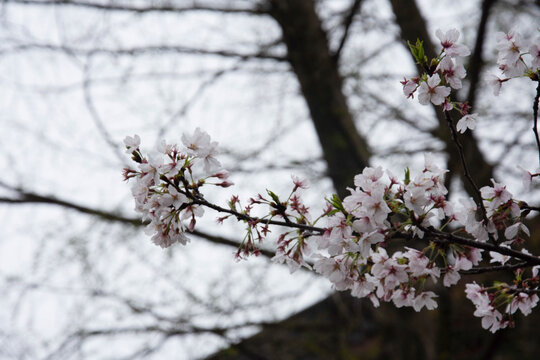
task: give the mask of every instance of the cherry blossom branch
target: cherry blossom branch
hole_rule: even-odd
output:
[[[430,228],[426,228],[419,226],[428,235],[425,239],[440,242],[442,238],[445,242],[463,245],[471,247],[490,251],[528,261],[523,265],[531,266],[540,265],[540,258],[538,257],[494,244],[481,242],[465,238],[460,236]],[[260,218],[251,216],[213,204],[203,199],[188,195],[192,199],[194,204],[196,204],[211,208],[219,212],[231,214],[240,220],[246,221],[250,223],[260,223],[280,226],[283,227],[294,228],[320,234],[324,233],[326,229],[307,225],[294,223],[290,221],[285,221],[267,220]],[[399,238],[410,238],[410,234],[406,232],[396,232],[392,237]],[[490,267],[496,270],[500,270],[504,267]]]
[[[435,241],[443,240],[448,242],[490,251],[520,259],[525,260],[535,265],[540,265],[540,258],[535,256],[514,250],[510,248],[504,247],[494,244],[472,240],[453,234],[440,231],[430,228],[422,228],[423,231],[432,235]]]
[[[436,58],[427,60],[420,39],[415,45],[409,44],[415,58],[428,72],[420,77],[402,81],[405,95],[411,98],[417,90],[420,104],[442,106],[451,137],[457,148],[464,176],[473,189],[473,198],[462,199],[457,207],[449,200],[445,179],[446,170],[439,167],[432,154],[425,154],[424,170],[413,177],[406,168],[404,179],[400,180],[382,167],[367,167],[354,177],[354,188],[348,188],[350,194],[327,199],[328,207],[313,222],[309,208],[304,205],[299,188],[306,189],[305,182],[293,176],[294,187],[284,202],[269,189],[268,197],[259,195],[243,207],[237,195],[232,197],[226,208],[207,201],[201,194],[201,188],[207,184],[223,187],[232,185],[217,158],[217,143],[210,140],[210,136],[198,127],[193,134],[182,135],[183,147],[163,141],[157,146],[155,155],[144,156],[139,149],[140,139],[137,135],[124,139],[127,151],[138,166],[124,169],[124,180],[134,179],[132,190],[138,212],[151,221],[148,227],[153,243],[164,248],[177,242],[185,245],[189,240],[185,231],[191,232],[207,207],[225,215],[218,222],[231,217],[247,224],[245,237],[236,254],[237,258],[259,253],[256,243],[267,237],[270,225],[291,229],[279,235],[274,262],[286,262],[291,272],[303,266],[329,279],[337,290],[350,290],[354,297],[368,297],[376,307],[381,301],[394,303],[397,307],[410,306],[419,311],[424,307],[430,310],[437,307],[436,293],[426,290],[424,283],[430,279],[435,283],[441,279],[445,287],[459,283],[460,274],[476,274],[495,271],[517,270],[511,286],[501,281],[487,288],[472,282],[467,285],[467,296],[477,308],[474,315],[482,318],[482,326],[493,332],[512,325],[512,316],[518,309],[527,316],[540,299],[535,293],[517,292],[517,288],[536,290],[539,285],[540,257],[534,256],[521,246],[531,233],[523,221],[530,210],[524,202],[515,200],[504,184],[493,181],[493,186],[477,187],[465,158],[465,150],[456,133],[476,128],[477,114],[469,114],[470,106],[450,100],[451,88],[460,89],[465,73],[460,58],[470,53],[467,47],[456,43],[460,33],[455,29],[445,32],[436,31],[443,48]],[[502,58],[506,61],[516,52],[514,34],[503,34],[498,48],[509,48]],[[394,239],[421,240],[415,246],[397,250],[388,244]],[[250,216],[253,206],[268,206],[268,212],[262,217]],[[483,260],[483,249],[490,253],[491,261],[502,265],[478,267]],[[449,112],[457,108],[463,117],[454,125]],[[460,227],[451,234],[442,230],[455,225]],[[314,227],[323,217],[326,222],[325,227]],[[524,182],[538,175],[527,172]],[[518,263],[506,264],[510,259],[518,259]],[[540,55],[533,63],[540,65]],[[482,220],[476,220],[480,209]],[[503,80],[496,80],[499,87]],[[310,256],[312,263],[305,261]]]
[[[311,226],[303,224],[294,223],[290,221],[284,221],[268,220],[257,217],[253,217],[233,210],[221,207],[217,205],[211,203],[199,197],[192,197],[193,203],[207,207],[215,210],[219,212],[231,214],[240,220],[247,221],[248,223],[259,224],[266,224],[279,226],[284,227],[293,228],[314,233],[323,234],[327,229]]]
[[[479,204],[481,211],[482,218],[486,227],[489,223],[486,209],[483,203],[481,193],[470,173],[465,158],[463,146],[459,140],[455,126],[448,111],[444,111],[445,117],[451,132],[453,142],[456,144],[464,174],[476,195],[477,199],[477,204]],[[490,240],[494,241],[491,234],[489,234]]]
[[[129,217],[116,213],[93,208],[51,196],[45,196],[10,186],[0,181],[0,186],[14,191],[18,194],[17,198],[4,197],[0,197],[0,203],[9,204],[43,204],[59,206],[68,209],[74,210],[80,213],[90,215],[108,221],[132,225],[133,226],[144,226],[148,225],[149,221],[143,221],[139,218]],[[214,243],[231,247],[238,248],[240,242],[221,236],[213,235],[195,229],[190,233]],[[272,258],[276,255],[274,251],[259,248],[260,254],[268,258]]]
[[[471,275],[485,273],[489,272],[506,271],[524,268],[533,266],[535,265],[528,262],[520,262],[520,263],[504,265],[487,266],[481,267],[473,268],[469,270],[461,270],[459,274],[466,275]]]
[[[517,288],[508,288],[516,293],[534,294],[540,294],[540,289],[535,289]]]
[[[225,208],[209,202],[199,195],[195,195],[188,191],[184,191],[165,177],[161,179],[181,192],[191,200],[193,204],[201,205],[215,210],[222,213],[226,213],[234,216],[238,219],[247,222],[252,226],[251,224],[260,224],[275,225],[283,227],[293,228],[310,232],[303,237],[314,235],[314,233],[323,234],[327,229],[291,222],[287,217],[284,209],[278,212],[280,216],[284,217],[285,221],[279,221],[255,217],[230,209]],[[486,250],[524,260],[532,265],[540,265],[540,258],[532,255],[517,251],[507,247],[500,246],[496,244],[486,243],[465,238],[454,234],[441,231],[431,227],[427,228],[420,225],[417,226],[428,235],[427,240],[432,240],[439,243],[441,238],[446,242],[464,245],[474,248]],[[410,233],[396,231],[392,237],[410,238]],[[360,236],[360,234],[353,232],[356,236]],[[458,142],[455,132],[453,134]],[[480,190],[478,192],[481,198]],[[486,214],[486,223],[488,222]],[[465,171],[467,171],[466,164]]]
[[[540,212],[540,207],[536,206],[530,206],[525,204],[521,204],[521,209],[532,211]]]

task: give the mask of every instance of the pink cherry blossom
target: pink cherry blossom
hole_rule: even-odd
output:
[[[449,57],[444,57],[439,64],[437,68],[438,71],[441,71],[447,83],[454,89],[460,89],[462,86],[461,78],[462,79],[466,76],[466,72],[461,62],[456,59],[455,62]]]
[[[499,32],[495,34],[497,42],[497,48],[499,51],[498,64],[513,64],[517,63],[520,57],[523,50],[526,45],[521,36],[521,34],[514,29],[511,29],[507,34]]]
[[[407,97],[407,98],[411,97],[416,90],[418,86],[419,80],[419,78],[415,78],[411,79],[403,79],[405,80],[400,82],[403,86],[403,92]]]
[[[506,323],[502,321],[502,315],[499,311],[495,309],[490,305],[483,306],[477,307],[476,311],[475,311],[473,316],[482,317],[481,324],[484,329],[489,329],[493,333],[502,328],[506,327]]]
[[[482,187],[480,190],[482,197],[484,200],[485,205],[491,209],[495,209],[502,204],[506,203],[512,198],[512,194],[506,190],[506,186],[502,184],[497,183],[492,179],[491,180],[493,184],[493,187],[487,186]]]
[[[495,262],[499,263],[503,265],[508,261],[512,258],[511,257],[507,255],[501,254],[497,252],[490,251],[489,254],[491,258],[490,263],[494,263]],[[508,245],[502,244],[501,243],[500,247],[510,248]]]
[[[504,234],[506,239],[510,240],[514,240],[517,237],[519,232],[522,232],[528,236],[530,236],[530,232],[526,225],[524,224],[520,221],[519,221],[514,224],[506,228]]]
[[[139,136],[137,135],[132,136],[134,137],[129,136],[125,136],[124,143],[126,147],[126,154],[130,154],[136,149],[140,146],[141,140]]]
[[[499,77],[493,74],[490,73],[486,75],[486,83],[492,88],[494,96],[498,96],[499,95],[502,84],[506,80]]]
[[[398,289],[394,291],[392,296],[392,300],[394,304],[397,308],[400,308],[404,306],[413,306],[415,297],[414,296],[414,292],[409,289],[405,290],[401,289]]]
[[[421,292],[421,293],[417,295],[413,301],[413,306],[414,310],[418,312],[424,307],[425,307],[429,310],[433,310],[433,309],[437,308],[437,302],[433,299],[438,296],[433,292],[431,291],[426,291],[428,292]]]
[[[450,88],[440,85],[441,80],[439,74],[434,74],[428,78],[427,82],[421,82],[418,92],[418,97],[420,104],[425,105],[429,104],[430,100],[434,105],[440,105],[444,103],[445,97],[449,95],[451,91]]]
[[[436,30],[436,35],[439,39],[444,51],[447,55],[451,57],[466,56],[470,55],[470,51],[467,46],[456,43],[460,36],[460,32],[454,28],[449,30],[444,34],[440,29]]]
[[[475,129],[478,116],[478,114],[474,113],[476,114],[468,114],[462,117],[458,122],[456,126],[457,131],[461,133],[463,133],[468,129],[473,130]]]
[[[445,274],[443,280],[443,285],[447,287],[457,284],[461,277],[458,271],[454,270],[451,266],[447,266]]]
[[[513,314],[519,309],[523,315],[527,316],[532,312],[532,308],[536,307],[539,300],[539,297],[535,294],[531,295],[521,292],[516,294],[512,300],[512,302],[508,305],[507,310],[508,313]]]

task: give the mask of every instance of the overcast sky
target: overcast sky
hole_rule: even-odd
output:
[[[325,167],[312,124],[297,83],[286,63],[269,60],[242,61],[238,58],[180,53],[167,47],[233,51],[249,55],[280,37],[276,23],[264,17],[197,12],[180,14],[151,14],[113,13],[70,7],[19,6],[2,4],[0,36],[0,182],[32,192],[135,218],[129,186],[122,181],[122,168],[129,159],[123,152],[122,139],[127,135],[139,134],[147,150],[162,138],[178,143],[182,133],[200,126],[221,144],[223,166],[231,170],[232,188],[209,191],[205,198],[223,204],[234,193],[245,199],[267,189],[287,195],[291,187],[291,173],[308,179],[311,185],[305,200],[315,209],[324,207],[323,198],[333,192],[329,179],[322,177]],[[194,237],[191,244],[163,250],[151,244],[143,229],[102,220],[54,205],[0,205],[0,358],[14,359],[54,357],[99,359],[127,357],[139,344],[165,345],[147,358],[163,358],[171,354],[186,360],[203,355],[227,344],[216,336],[200,335],[164,340],[159,334],[118,336],[104,344],[99,337],[80,346],[70,335],[81,329],[100,329],[161,324],[153,314],[133,314],[133,305],[152,309],[156,313],[200,326],[226,325],[279,319],[322,298],[330,289],[328,282],[301,270],[291,276],[288,269],[262,258],[234,263],[232,247],[219,246]],[[429,147],[436,151],[442,147],[409,127],[395,123],[378,105],[382,99],[416,120],[419,129],[428,129],[436,123],[429,109],[419,107],[402,96],[399,80],[414,73],[413,65],[404,48],[395,41],[398,34],[387,2],[366,0],[343,57],[342,73],[352,75],[344,82],[350,105],[366,125],[362,130],[377,153],[373,161],[401,174],[404,166],[419,167],[421,155],[387,154],[393,147],[404,144],[412,150]],[[500,161],[499,175],[506,176],[514,194],[522,194],[515,169],[517,160],[528,169],[536,166],[529,123],[515,121],[504,113],[510,108],[529,112],[534,90],[524,79],[503,92],[496,103],[485,101],[480,107],[481,117],[478,134],[494,141],[481,143],[489,160]],[[433,34],[436,28],[456,27],[464,32],[463,42],[471,46],[478,17],[478,1],[420,1]],[[199,226],[205,232],[241,241],[243,227],[231,221],[219,226],[210,210]],[[328,29],[335,28],[340,10],[348,8],[350,1],[322,1],[320,11]],[[162,50],[112,56],[106,49],[130,49],[161,45]],[[495,140],[516,137],[517,146],[507,155]],[[500,16],[490,25],[490,35],[506,23],[519,22]],[[230,333],[231,340],[257,330],[250,327]],[[524,33],[534,33],[534,23],[524,15]],[[270,53],[281,57],[285,52],[283,46],[275,46]],[[330,32],[331,45],[339,38],[339,28]],[[14,192],[0,186],[0,196],[15,196]],[[538,199],[537,190],[530,198]],[[483,91],[480,100],[490,93]]]

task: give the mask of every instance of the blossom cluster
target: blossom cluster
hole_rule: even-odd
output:
[[[526,76],[538,82],[540,67],[540,36],[533,41],[523,39],[522,35],[515,28],[506,33],[500,32],[496,33],[496,47],[498,51],[497,65],[503,75],[487,74],[487,83],[492,87],[494,96],[498,96],[503,83],[513,78]]]
[[[530,209],[525,202],[515,200],[503,184],[492,180],[492,186],[475,187],[478,199],[468,198],[450,203],[444,177],[448,171],[439,167],[431,154],[425,154],[424,169],[413,178],[407,168],[403,180],[381,167],[367,167],[354,178],[354,188],[349,189],[350,194],[342,200],[335,195],[327,200],[326,210],[315,216],[302,200],[302,191],[308,187],[305,181],[293,177],[293,188],[287,197],[282,198],[268,189],[266,195],[257,194],[243,206],[238,196],[232,196],[226,208],[208,202],[200,191],[205,184],[226,187],[232,185],[217,159],[218,149],[208,134],[197,128],[194,133],[182,136],[182,146],[160,142],[154,154],[146,156],[140,151],[140,138],[136,135],[125,139],[126,150],[138,166],[124,169],[124,180],[134,179],[132,191],[137,209],[149,223],[147,231],[156,245],[167,247],[175,243],[187,244],[186,231],[193,231],[197,218],[203,215],[205,206],[220,212],[219,222],[232,218],[246,224],[246,233],[236,254],[237,259],[260,253],[259,244],[270,234],[270,225],[286,229],[278,236],[274,262],[287,264],[292,272],[303,266],[327,278],[338,291],[350,290],[353,296],[369,298],[376,307],[382,302],[391,302],[397,307],[409,306],[419,311],[425,307],[430,310],[437,307],[435,285],[440,282],[447,287],[458,284],[463,274],[496,268],[513,271],[513,283],[498,282],[487,288],[473,282],[466,285],[466,295],[476,307],[474,315],[482,318],[482,326],[493,332],[513,324],[513,316],[518,311],[527,316],[538,303],[540,259],[527,251],[523,245],[531,233],[523,221]],[[450,97],[451,90],[461,88],[465,73],[462,58],[471,53],[466,46],[457,44],[460,34],[456,29],[445,32],[437,31],[442,49],[438,57],[430,61],[426,58],[420,41],[410,47],[416,59],[427,71],[421,77],[403,80],[404,94],[412,98],[416,93],[420,103],[441,106],[446,114],[455,109],[462,115],[454,130],[450,121],[453,134],[475,128],[477,114],[469,114],[470,108],[466,103],[453,102]],[[510,69],[522,56],[518,34],[512,32],[499,38],[500,62]],[[527,187],[537,174],[524,171],[524,182]],[[254,207],[263,208],[266,215],[258,217],[252,215]],[[538,69],[538,61],[534,58],[530,69]],[[510,42],[517,44],[510,50]]]
[[[157,146],[154,152],[148,156],[143,155],[140,149],[140,139],[138,135],[126,137],[124,141],[127,153],[132,155],[132,159],[138,166],[134,169],[129,167],[124,169],[123,174],[125,180],[134,179],[131,190],[135,201],[135,210],[142,214],[143,221],[150,221],[145,232],[151,236],[154,243],[164,248],[176,243],[186,244],[190,239],[186,236],[186,230],[193,231],[197,217],[201,217],[204,213],[204,208],[195,201],[200,197],[200,188],[206,184],[210,184],[225,187],[232,185],[228,179],[228,171],[221,169],[221,163],[215,158],[218,153],[217,142],[211,141],[210,136],[198,127],[192,135],[183,134],[182,139],[184,147],[168,144],[163,140]],[[215,182],[208,181],[214,177]],[[185,221],[190,221],[186,226]]]
[[[504,186],[496,182],[481,189],[488,222],[477,220],[478,205],[471,199],[461,200],[459,206],[448,201],[444,178],[447,171],[438,167],[433,156],[426,153],[424,170],[412,179],[408,170],[402,181],[387,170],[368,167],[353,179],[355,187],[342,201],[335,196],[328,200],[328,209],[314,220],[309,208],[304,205],[300,190],[306,188],[306,182],[293,177],[294,188],[284,202],[270,190],[267,196],[259,195],[250,199],[248,205],[243,208],[238,197],[232,196],[228,209],[212,206],[217,210],[228,214],[217,219],[221,222],[231,216],[247,223],[247,233],[237,253],[238,258],[259,252],[257,244],[268,235],[270,223],[290,228],[279,236],[277,249],[273,261],[287,264],[292,272],[302,266],[312,269],[328,279],[337,290],[350,290],[353,296],[369,298],[376,307],[381,302],[391,302],[398,307],[409,306],[420,312],[421,308],[433,309],[437,307],[433,285],[440,280],[445,287],[457,284],[461,277],[460,272],[470,270],[483,261],[483,249],[475,247],[475,243],[486,243],[491,236],[499,245],[490,252],[491,263],[511,264],[515,259],[497,251],[497,249],[518,249],[530,233],[522,221],[521,208]],[[184,244],[189,240],[184,233],[194,229],[196,217],[203,216],[203,206],[206,202],[200,194],[200,188],[212,178],[219,180],[214,185],[226,187],[233,184],[226,180],[228,173],[221,169],[214,156],[217,150],[207,135],[198,128],[192,136],[183,136],[184,152],[176,145],[169,145],[164,142],[158,145],[158,156],[142,156],[139,137],[127,137],[125,141],[127,150],[138,165],[138,170],[128,168],[123,171],[126,179],[135,179],[132,189],[137,211],[150,221],[148,232],[156,246],[167,247],[176,242]],[[538,289],[537,273],[532,278],[521,280],[519,289],[513,291],[509,285],[504,292],[506,303],[513,304],[503,315],[488,295],[489,291],[481,288],[473,301],[478,308],[474,315],[483,316],[482,325],[494,331],[510,324],[511,315],[519,308],[526,315],[528,310],[536,305],[536,295],[529,296],[525,291]],[[440,236],[444,227],[453,227],[473,241],[469,246],[450,242]],[[250,217],[253,206],[267,206],[269,214],[261,218]],[[325,221],[324,227],[316,227],[318,223]]]
[[[440,30],[435,31],[442,49],[438,57],[429,61],[425,55],[420,41],[415,45],[409,44],[410,48],[418,63],[423,66],[426,71],[422,76],[402,81],[404,95],[412,98],[417,91],[419,103],[423,105],[431,104],[442,107],[444,111],[458,110],[462,117],[456,124],[457,131],[464,133],[467,129],[474,130],[478,119],[478,113],[469,114],[470,109],[467,103],[461,103],[451,100],[450,96],[452,88],[456,90],[462,87],[462,80],[467,75],[463,63],[463,57],[470,55],[470,50],[464,45],[456,43],[460,36],[458,29],[451,29],[444,33]],[[494,95],[498,96],[503,83],[513,78],[524,76],[536,81],[540,80],[540,36],[534,42],[524,40],[518,30],[514,29],[506,33],[500,32],[496,33],[498,56],[497,63],[503,77],[492,74],[488,74],[486,79],[488,84],[493,90]]]
[[[467,75],[463,63],[463,58],[471,54],[467,46],[457,43],[461,33],[456,29],[451,29],[444,33],[440,29],[436,31],[436,36],[439,38],[442,49],[438,57],[429,61],[424,54],[422,42],[418,41],[415,45],[409,44],[412,52],[417,61],[426,71],[422,76],[409,79],[405,78],[402,82],[404,94],[408,97],[413,97],[416,92],[420,104],[425,105],[431,104],[442,107],[444,111],[458,110],[462,117],[458,122],[456,126],[458,131],[462,133],[469,129],[473,130],[476,126],[478,114],[470,114],[468,105],[459,103],[451,100],[450,95],[452,89],[462,89],[462,80]]]
[[[424,171],[413,179],[398,180],[393,174],[380,168],[367,168],[355,178],[355,188],[350,190],[351,194],[340,203],[332,200],[332,210],[326,218],[327,223],[323,234],[311,237],[319,252],[312,256],[314,270],[330,280],[337,290],[350,290],[353,296],[369,298],[376,307],[381,301],[392,302],[396,307],[409,306],[418,311],[424,307],[431,309],[437,307],[436,294],[430,290],[440,279],[445,287],[457,284],[461,277],[460,272],[471,270],[483,260],[483,250],[474,246],[475,242],[486,243],[489,235],[498,240],[500,231],[504,232],[504,240],[497,243],[506,248],[517,248],[530,233],[521,220],[519,207],[505,187],[495,182],[481,189],[488,212],[488,223],[476,220],[477,207],[472,199],[462,200],[460,206],[450,203],[446,198],[447,191],[444,185],[445,171],[436,166],[431,155],[426,155]],[[454,227],[474,240],[472,246],[446,242],[437,238],[437,232],[446,227]],[[536,295],[531,295],[531,301],[521,292],[507,290],[505,295],[508,302],[526,303],[529,309],[536,305]],[[482,321],[483,326],[493,331],[508,325],[515,308],[511,307],[495,326],[487,326],[487,320]],[[511,256],[503,260],[503,254],[491,251],[491,262],[505,263]],[[519,284],[525,289],[537,289],[538,282],[529,279]],[[485,306],[476,311],[474,315],[485,317],[489,316]],[[292,270],[306,262],[297,262],[296,266],[289,261]],[[390,249],[395,249],[396,244],[403,245],[390,254]],[[494,312],[501,306],[489,305]]]

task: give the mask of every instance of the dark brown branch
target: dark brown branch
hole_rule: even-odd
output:
[[[463,245],[484,250],[496,252],[503,255],[507,255],[519,259],[524,260],[533,265],[540,265],[540,257],[538,257],[505,247],[485,242],[481,242],[469,239],[463,237],[428,228],[419,227],[428,234],[429,238],[431,238],[435,241],[441,241]]]
[[[521,293],[521,292],[529,294],[540,294],[540,290],[539,288],[533,289],[518,288],[514,288],[510,287],[510,289],[514,291],[516,293]]]
[[[528,262],[520,262],[520,263],[504,265],[488,266],[481,267],[475,268],[468,270],[463,270],[458,273],[466,275],[485,273],[487,272],[504,271],[508,271],[517,269],[522,268],[534,266],[535,265]]]
[[[24,204],[37,203],[55,205],[74,210],[84,214],[95,216],[105,221],[116,222],[136,226],[145,226],[147,223],[142,222],[140,218],[132,218],[111,212],[100,210],[76,204],[72,202],[63,200],[50,196],[44,196],[20,190],[7,186],[0,182],[0,186],[11,189],[19,194],[17,198],[0,197],[0,203],[13,204]],[[241,243],[224,237],[209,234],[196,230],[190,233],[217,244],[226,245],[231,247],[238,248]],[[261,254],[270,259],[275,256],[275,252],[263,249],[260,249]]]
[[[248,215],[210,203],[204,199],[191,197],[193,202],[193,203],[207,207],[211,208],[219,212],[226,213],[230,214],[234,216],[238,219],[252,223],[268,224],[273,225],[291,228],[294,228],[312,233],[317,233],[321,234],[325,232],[326,229],[318,227],[295,223],[290,221],[285,221],[267,220],[255,217],[252,217]]]
[[[520,207],[523,210],[535,211],[540,212],[540,207],[536,206],[531,206],[524,204],[520,205]]]
[[[344,20],[343,24],[344,30],[338,47],[333,55],[335,61],[338,62],[340,58],[341,53],[348,38],[353,20],[356,14],[359,10],[362,2],[362,0],[355,0],[351,7],[349,12]]]
[[[118,222],[135,226],[141,226],[145,225],[140,218],[131,218],[111,212],[108,212],[80,205],[67,201],[61,200],[54,197],[43,196],[19,190],[14,190],[18,192],[18,197],[16,198],[0,197],[0,203],[13,204],[22,204],[37,203],[55,205],[78,211],[78,212],[95,216],[107,221]]]
[[[133,6],[125,4],[117,4],[113,2],[105,3],[98,3],[81,0],[77,1],[59,0],[2,0],[3,3],[23,5],[46,6],[67,6],[92,9],[98,10],[143,13],[159,12],[180,13],[193,12],[197,11],[202,12],[216,12],[226,14],[237,14],[260,15],[266,14],[266,12],[261,6],[250,8],[221,7],[204,5],[193,2],[193,5],[180,7],[166,4],[152,6]]]
[[[484,226],[488,227],[489,221],[487,217],[487,212],[483,203],[481,193],[472,177],[467,164],[465,157],[463,146],[459,140],[457,135],[457,131],[455,125],[452,120],[448,111],[444,111],[444,114],[451,132],[452,140],[456,145],[458,149],[458,152],[462,167],[463,172],[465,177],[468,181],[475,194],[477,205],[478,203],[481,209],[481,214],[484,222]],[[490,239],[493,237],[489,234]]]
[[[535,138],[538,149],[539,155],[539,167],[540,165],[540,139],[539,137],[537,124],[538,122],[538,115],[540,96],[540,79],[538,79],[538,87],[537,85],[536,93],[533,105],[533,131],[535,135]]]
[[[16,189],[0,182],[0,186],[4,187],[17,192],[19,196],[18,198],[12,198],[0,197],[0,203],[16,204],[35,203],[52,204],[75,210],[83,213],[96,216],[108,221],[120,222],[136,226],[144,225],[140,219],[124,217],[124,216],[75,204],[70,202],[50,197],[43,196]],[[540,258],[530,255],[508,248],[488,243],[483,243],[452,234],[439,231],[432,228],[421,228],[426,234],[425,240],[444,241],[464,245],[485,250],[492,251],[526,261],[527,266],[540,265]],[[241,220],[252,222],[265,223],[285,227],[294,228],[313,233],[323,233],[326,229],[302,224],[298,224],[290,222],[260,219],[236,212],[210,203],[203,199],[191,197],[194,203],[211,208],[217,211],[230,214]],[[214,236],[196,231],[191,233],[215,243],[236,247],[238,247],[240,243],[218,236]],[[276,253],[266,250],[261,250],[262,254],[269,258],[273,257]],[[408,234],[401,234],[406,237]]]

